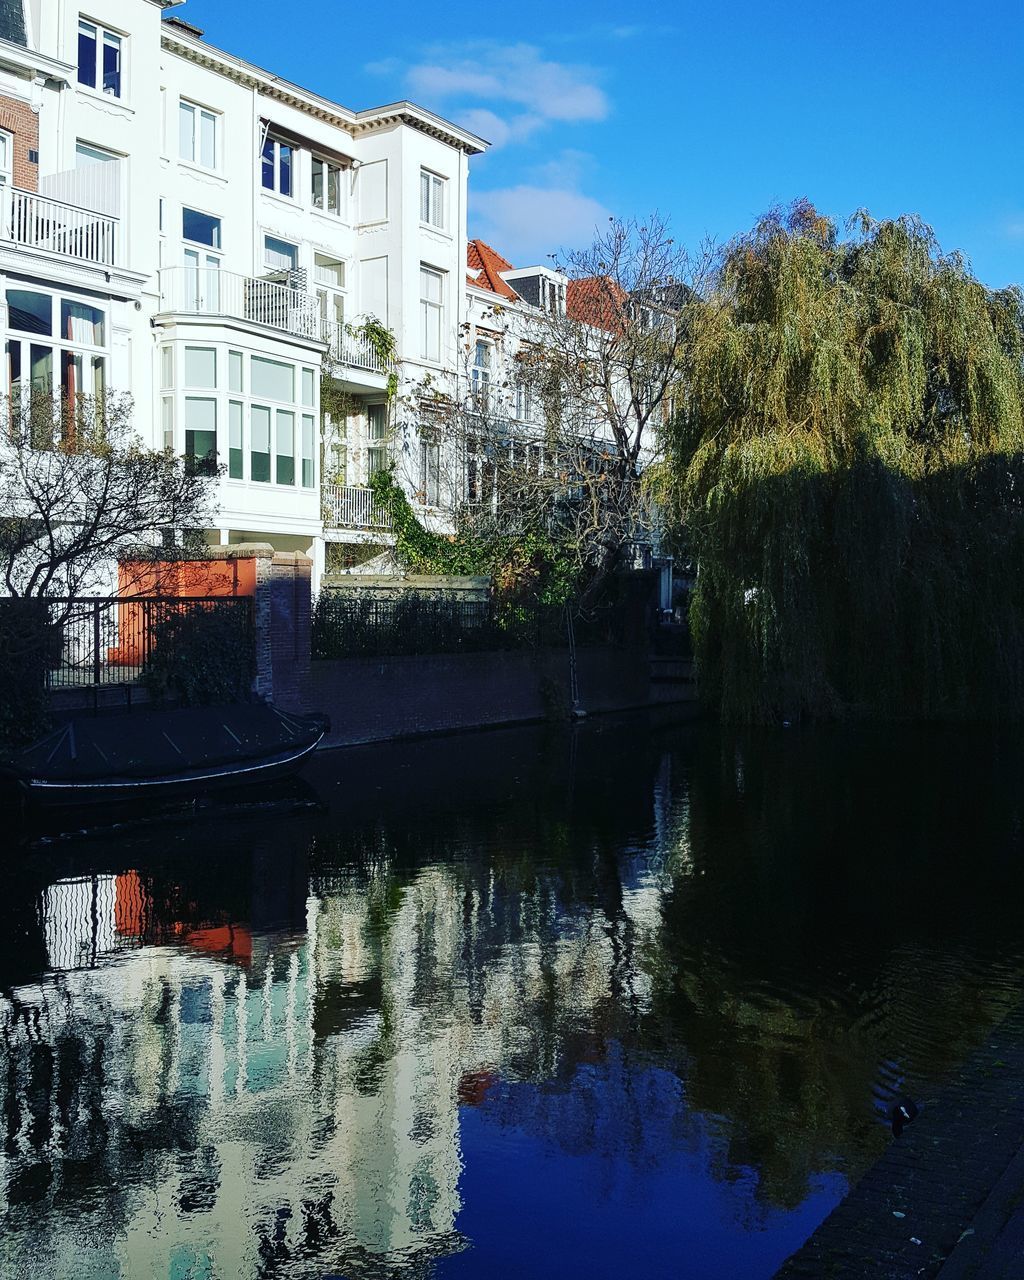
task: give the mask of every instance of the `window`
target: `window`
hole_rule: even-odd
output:
[[[435,440],[423,439],[421,443],[421,467],[420,488],[423,495],[423,500],[426,505],[435,506],[439,505],[440,451],[439,445]]]
[[[185,458],[194,471],[201,473],[213,473],[217,468],[217,401],[211,398],[185,397]]]
[[[311,408],[315,408],[315,372],[311,369],[303,368],[301,374],[302,396],[302,401],[303,407]]]
[[[221,219],[183,206],[182,213],[182,231],[183,239],[215,249],[221,249]]]
[[[0,130],[0,190],[9,186],[12,180],[13,160],[13,137],[9,132]]]
[[[295,416],[293,412],[278,410],[276,414],[276,471],[275,476],[277,484],[294,485],[295,479],[294,445],[295,423]]]
[[[518,421],[530,423],[535,422],[536,406],[535,392],[532,380],[528,377],[521,375],[515,387],[516,404],[515,413]]]
[[[367,450],[368,468],[368,478],[381,471],[386,470],[388,463],[388,451],[386,444],[388,438],[387,409],[386,404],[374,404],[367,407],[368,425],[368,438],[370,445]]]
[[[78,83],[116,98],[121,98],[123,93],[123,37],[83,18],[78,21]]]
[[[79,140],[76,144],[76,168],[81,169],[93,165],[109,163],[116,163],[121,159],[119,155]]]
[[[215,170],[218,166],[217,142],[218,118],[215,113],[182,99],[179,104],[179,155],[182,160]]]
[[[340,260],[332,259],[324,255],[315,253],[314,270],[315,280],[317,284],[336,289],[343,290],[345,286],[345,263]]]
[[[240,392],[244,391],[243,382],[243,373],[244,361],[242,353],[231,350],[228,355],[228,379],[229,391]]]
[[[342,169],[338,164],[313,156],[312,161],[311,196],[313,208],[337,215],[342,214]]]
[[[60,396],[68,404],[76,404],[81,396],[102,400],[106,391],[106,315],[103,310],[78,299],[23,289],[7,289],[6,296],[10,336],[6,344],[7,370],[7,392],[16,404],[31,395]]]
[[[314,458],[315,418],[310,415],[302,415],[301,461],[301,483],[304,488],[314,488]]]
[[[185,385],[189,387],[215,389],[217,385],[216,372],[216,348],[185,346]]]
[[[472,397],[473,407],[481,413],[489,409],[489,391],[491,368],[492,346],[488,341],[477,340],[475,344],[473,364],[471,369]]]
[[[445,224],[444,208],[446,180],[422,168],[420,174],[420,221],[443,230]]]
[[[230,401],[228,406],[229,414],[229,453],[228,476],[232,479],[243,479],[244,448],[243,443],[243,405],[236,401]]]
[[[251,394],[255,397],[290,403],[294,402],[294,369],[292,365],[254,356],[251,361]]]
[[[439,361],[441,357],[442,314],[443,308],[443,273],[421,266],[420,275],[421,310],[421,355],[424,359]]]
[[[262,185],[264,189],[291,198],[293,194],[294,182],[295,150],[290,144],[268,133],[263,144],[261,169],[262,173]]]
[[[345,297],[343,292],[346,278],[344,262],[332,259],[320,254],[314,254],[314,275],[321,318],[326,326],[333,326],[339,340],[342,333],[345,319]],[[329,340],[334,341],[333,335]]]
[[[250,476],[253,481],[270,482],[270,447],[271,411],[268,407],[253,405],[251,409],[251,431]]]
[[[298,264],[298,246],[266,234],[264,238],[264,264],[267,269],[275,272],[282,271],[294,271]]]

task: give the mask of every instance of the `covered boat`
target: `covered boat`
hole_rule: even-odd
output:
[[[326,716],[292,714],[265,703],[165,710],[140,709],[127,714],[84,716],[70,719],[51,734],[0,763],[0,772],[32,805],[67,806],[202,794],[214,787],[233,787],[280,777],[297,770],[330,726]]]

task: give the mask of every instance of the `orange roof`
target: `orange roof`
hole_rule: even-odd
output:
[[[491,291],[513,301],[518,300],[519,296],[513,288],[501,278],[501,272],[514,270],[513,265],[481,240],[469,240],[467,247],[467,264],[470,270],[480,274],[470,281],[474,286]]]
[[[570,318],[613,332],[622,329],[622,313],[628,297],[625,291],[608,277],[597,276],[568,281],[566,307]]]

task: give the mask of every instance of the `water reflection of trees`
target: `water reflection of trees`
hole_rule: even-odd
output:
[[[460,1108],[473,1107],[568,1151],[653,1165],[675,1149],[705,1154],[716,1177],[753,1186],[761,1204],[795,1206],[821,1171],[859,1172],[886,1138],[871,1109],[871,1098],[906,1078],[918,1091],[960,1059],[1009,1002],[1019,954],[1009,948],[1020,878],[1013,759],[979,745],[976,768],[949,765],[941,745],[911,738],[904,753],[869,739],[706,739],[670,752],[606,731],[576,740],[528,735],[477,746],[460,779],[454,745],[405,749],[402,794],[384,806],[365,780],[350,776],[343,803],[314,826],[269,825],[184,855],[137,845],[89,874],[108,877],[111,947],[91,963],[14,989],[4,1007],[3,1113],[9,1258],[44,1257],[53,1276],[113,1268],[125,1251],[160,1270],[171,1245],[202,1274],[204,1239],[223,1274],[429,1275],[435,1259],[459,1248]],[[65,903],[68,929],[81,930],[77,900],[49,884],[35,926],[53,950],[55,903]],[[99,1242],[70,1268],[60,1250],[83,1220]],[[77,941],[59,954],[88,955]]]

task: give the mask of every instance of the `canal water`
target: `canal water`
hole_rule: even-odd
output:
[[[924,1104],[1023,992],[1021,749],[1011,741],[966,731],[732,733],[607,719],[572,730],[528,728],[323,754],[293,788],[201,814],[47,839],[8,853],[0,912],[0,1274],[5,1277],[312,1278],[679,1278],[769,1278],[891,1140],[884,1116],[903,1092]]]

